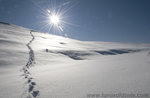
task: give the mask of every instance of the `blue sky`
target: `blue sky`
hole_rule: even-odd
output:
[[[150,43],[150,0],[0,0],[0,21],[18,25],[21,26],[44,32],[48,32],[59,35],[67,34],[69,36],[68,37],[80,40],[93,41],[100,41],[123,42],[129,42],[146,43]],[[49,31],[49,26],[45,27],[47,23],[43,21],[48,21],[46,16],[45,16],[47,8],[48,9],[53,10],[55,9],[56,11],[60,10],[60,14],[61,13],[65,11],[67,12],[62,15],[62,20],[66,22],[67,23],[62,24],[64,31],[60,32],[54,28]]]

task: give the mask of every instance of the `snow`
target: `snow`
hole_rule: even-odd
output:
[[[141,93],[145,93],[149,94],[150,90],[149,84],[150,80],[150,70],[150,44],[121,43],[109,42],[98,42],[82,41],[66,38],[59,36],[37,32],[21,27],[9,24],[0,23],[0,87],[0,98],[87,98],[87,94],[97,94],[106,93],[110,94],[115,93],[135,93],[133,94]]]

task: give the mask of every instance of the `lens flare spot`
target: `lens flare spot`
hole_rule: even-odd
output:
[[[60,23],[60,20],[58,16],[56,15],[52,15],[48,18],[50,18],[50,23],[55,24],[56,25]]]

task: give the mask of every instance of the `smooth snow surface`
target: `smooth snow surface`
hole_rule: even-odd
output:
[[[135,93],[133,94],[141,93],[141,94],[145,93],[149,94],[150,90],[150,85],[149,87],[150,79],[150,44],[139,44],[125,43],[103,42],[85,42],[62,37],[54,35],[37,32],[24,28],[13,25],[5,24],[0,22],[0,98],[87,98],[89,94],[97,94],[106,93],[110,94],[117,93]],[[101,97],[92,97],[95,98],[103,98]]]

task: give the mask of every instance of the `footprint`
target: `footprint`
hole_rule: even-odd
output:
[[[33,90],[34,86],[33,85],[29,85],[29,89],[28,92],[31,92]]]
[[[30,76],[26,74],[25,73],[25,78],[28,78]]]
[[[32,79],[29,78],[28,81],[28,83],[30,83]]]
[[[39,91],[37,90],[38,91],[33,91],[32,95],[34,96],[32,97],[37,97],[39,95]]]
[[[32,85],[36,85],[36,83],[35,82],[31,82]]]

